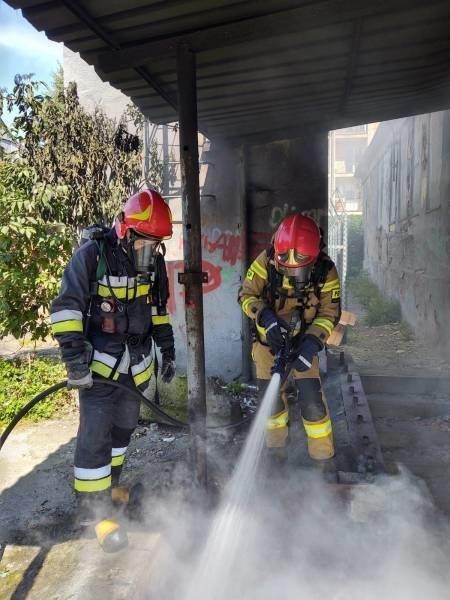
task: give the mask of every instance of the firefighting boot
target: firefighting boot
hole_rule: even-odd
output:
[[[104,551],[109,553],[118,551],[128,545],[128,537],[125,531],[118,521],[112,517],[113,509],[108,490],[103,492],[81,493],[77,493],[77,513],[76,524],[78,528],[82,528],[88,535],[93,531],[99,543]]]
[[[114,507],[119,514],[124,514],[129,518],[135,520],[142,520],[144,489],[143,483],[138,483],[130,488],[125,486],[117,486],[111,488],[111,499]]]
[[[116,519],[104,518],[97,522],[95,526],[95,532],[97,539],[103,550],[107,553],[113,553],[125,548],[128,544],[128,536],[124,529]]]

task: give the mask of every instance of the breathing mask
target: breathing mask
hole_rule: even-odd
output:
[[[130,231],[126,246],[127,253],[134,265],[136,272],[142,274],[149,274],[154,272],[157,253],[160,242],[159,240],[154,239],[138,235],[134,231]]]

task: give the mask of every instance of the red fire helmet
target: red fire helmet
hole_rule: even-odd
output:
[[[274,259],[277,270],[282,273],[287,275],[298,276],[305,266],[313,266],[317,259],[320,252],[321,235],[319,228],[314,220],[299,213],[286,217],[280,224],[274,236]]]
[[[123,239],[130,228],[138,234],[147,237],[158,240],[162,240],[169,239],[172,235],[173,231],[172,226],[172,217],[170,209],[168,205],[157,191],[145,189],[130,197],[125,203],[122,214],[116,219],[115,226],[115,230],[119,239]]]

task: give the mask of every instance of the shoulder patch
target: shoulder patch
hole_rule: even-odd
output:
[[[247,272],[246,277],[247,279],[252,280],[255,274],[253,270],[250,267]]]
[[[331,292],[331,297],[332,301],[336,301],[340,299],[340,290],[338,287],[337,289],[333,289]]]

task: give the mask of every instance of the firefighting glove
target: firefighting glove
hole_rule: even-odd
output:
[[[291,367],[296,370],[302,372],[309,370],[312,366],[312,362],[314,358],[323,346],[314,336],[306,335],[301,341],[297,351],[291,355],[290,360]]]
[[[170,383],[175,375],[175,367],[174,352],[170,352],[166,353],[163,353],[162,359],[161,374],[162,381],[165,383]]]
[[[265,334],[267,342],[273,354],[277,355],[279,351],[283,348],[284,342],[283,334],[277,317],[273,311],[269,308],[264,308],[261,312],[258,318],[258,324],[265,329]]]
[[[92,373],[89,367],[92,355],[92,347],[89,342],[83,341],[82,343],[74,342],[64,345],[61,349],[67,372],[67,389],[87,389],[91,388],[93,384]]]

